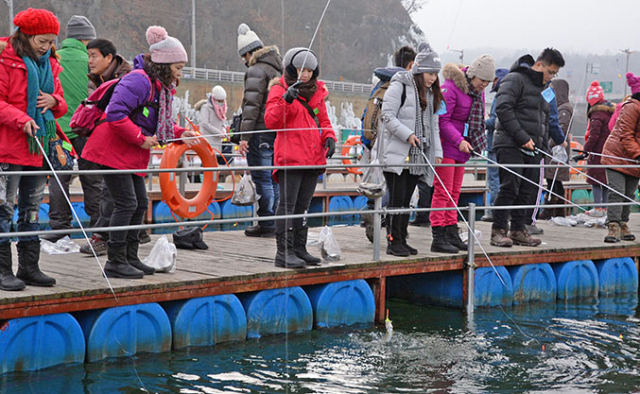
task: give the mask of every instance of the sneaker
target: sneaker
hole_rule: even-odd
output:
[[[512,247],[513,243],[512,239],[507,236],[507,230],[503,229],[492,229],[491,233],[491,237],[490,244],[494,246],[503,247]]]
[[[531,235],[540,235],[544,233],[544,230],[539,228],[534,224],[530,225],[525,225],[525,230]]]
[[[98,256],[105,255],[107,252],[107,243],[100,235],[94,234],[90,239],[88,243],[85,244],[80,247],[80,253],[92,255],[93,254],[91,250],[90,243],[92,247],[93,245],[93,249]]]
[[[151,238],[147,231],[148,230],[141,230],[139,234],[139,243],[141,244],[145,244],[151,242]]]
[[[604,242],[609,243],[613,243],[620,242],[621,238],[621,228],[619,224],[615,222],[610,222],[608,225],[608,234],[604,237]]]
[[[274,228],[270,228],[262,227],[258,225],[259,226],[252,226],[248,228],[244,231],[245,236],[252,237],[274,238],[275,236],[275,230]]]
[[[529,246],[533,247],[541,244],[541,240],[536,238],[531,237],[531,235],[525,230],[519,230],[515,231],[511,231],[509,234],[509,237],[515,245],[525,246]]]
[[[599,218],[600,217],[604,217],[606,214],[606,210],[599,208],[594,208],[586,212],[591,217]]]

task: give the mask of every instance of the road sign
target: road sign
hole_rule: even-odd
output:
[[[613,82],[611,81],[603,81],[605,82],[600,82],[600,84],[605,94],[610,93],[612,93],[613,89]]]

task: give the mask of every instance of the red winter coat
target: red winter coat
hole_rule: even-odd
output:
[[[0,38],[0,163],[7,163],[26,166],[39,167],[43,166],[43,155],[35,154],[29,153],[28,136],[23,130],[25,123],[32,119],[27,114],[28,99],[27,94],[27,71],[24,61],[15,54],[8,37]],[[56,119],[62,117],[68,109],[58,75],[63,70],[58,61],[52,56],[50,60],[55,86],[53,96],[59,103],[50,110]],[[69,141],[56,122],[57,134],[64,141]]]
[[[323,82],[317,81],[318,90],[311,98],[308,104],[313,109],[317,109],[317,115],[320,125],[320,129],[305,107],[298,100],[294,100],[292,104],[288,104],[282,97],[288,88],[283,76],[279,81],[274,83],[269,92],[265,113],[265,124],[268,129],[276,130],[277,134],[274,146],[274,162],[275,166],[326,165],[326,156],[325,141],[329,138],[336,140],[335,133],[330,122],[325,105],[325,99],[329,94]]]
[[[589,135],[584,145],[583,149],[587,152],[593,152],[598,154],[589,155],[588,160],[589,165],[601,165],[601,156],[597,155],[602,152],[605,143],[610,133],[608,124],[611,117],[615,110],[615,106],[607,102],[593,105],[588,111],[589,123],[588,129]],[[587,179],[587,183],[594,185],[608,184],[605,168],[587,168],[587,175],[591,177]]]
[[[612,167],[616,165],[628,165],[633,163],[627,160],[619,159],[613,157],[624,158],[634,160],[640,158],[640,100],[632,99],[623,104],[620,115],[603,148],[603,154],[608,156],[603,156],[601,160],[602,164]],[[640,178],[640,168],[635,168],[627,167],[625,168],[610,168],[613,170],[635,177]]]

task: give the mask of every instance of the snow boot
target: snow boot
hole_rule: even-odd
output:
[[[458,253],[458,248],[451,244],[446,234],[446,230],[444,226],[431,226],[432,232],[433,240],[430,248],[431,252],[450,253]]]
[[[297,256],[294,251],[294,234],[292,229],[287,231],[282,233],[276,233],[276,237],[277,251],[275,259],[275,266],[285,268],[306,268],[306,262]]]
[[[25,283],[21,280],[15,277],[12,270],[12,262],[11,243],[7,242],[0,245],[0,290],[11,291],[18,291],[25,288]]]
[[[460,250],[465,251],[467,250],[467,244],[461,240],[459,231],[458,226],[454,224],[454,225],[445,226],[445,231],[447,238],[448,242],[455,247]]]
[[[107,277],[112,278],[135,279],[140,279],[144,277],[144,272],[130,265],[127,260],[127,244],[114,245],[109,242],[107,253],[108,259],[104,267],[104,271]]]
[[[309,266],[315,266],[320,265],[321,259],[313,256],[307,251],[306,247],[308,231],[308,227],[301,227],[293,230],[294,234],[294,252],[297,257],[303,260]]]
[[[40,240],[36,240],[32,241],[19,241],[17,244],[19,266],[16,277],[29,285],[44,287],[51,287],[56,284],[56,280],[44,274],[39,268],[40,246]]]
[[[126,248],[126,254],[127,262],[133,267],[141,271],[146,275],[154,275],[155,269],[146,265],[140,260],[138,256],[139,242],[128,242]]]

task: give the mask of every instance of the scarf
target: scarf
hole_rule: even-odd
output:
[[[56,138],[56,126],[55,117],[49,108],[43,115],[40,108],[36,108],[38,96],[40,95],[40,91],[50,94],[54,94],[55,85],[50,63],[49,61],[51,52],[50,49],[46,54],[39,58],[38,62],[27,56],[22,57],[26,67],[27,73],[27,94],[28,100],[27,111],[27,115],[33,119],[39,128],[36,132],[35,137],[28,136],[29,152],[34,155],[40,154],[35,138],[39,139],[42,146],[47,155],[49,152],[49,140]]]
[[[227,110],[227,103],[225,99],[223,105],[219,105],[217,104],[215,99],[211,95],[210,100],[210,101],[214,109],[216,114],[220,120],[225,121],[227,120],[226,114]]]
[[[427,91],[427,108],[424,110],[421,109],[418,88],[413,78],[411,78],[415,94],[416,112],[416,124],[414,133],[420,142],[418,147],[411,146],[409,153],[409,162],[412,164],[418,164],[421,166],[413,166],[409,167],[409,173],[412,175],[416,175],[421,176],[427,174],[427,164],[422,151],[426,148],[425,137],[425,131],[424,122],[425,114],[433,114],[433,100],[428,98],[429,94]]]
[[[317,85],[316,82],[318,81],[314,78],[303,84],[298,85],[299,96],[304,98],[308,103],[317,90]],[[288,87],[297,82],[296,78],[290,76],[289,73],[285,72],[285,81]]]
[[[169,88],[161,85],[158,112],[158,122],[156,134],[161,145],[165,145],[166,141],[174,137],[174,125],[172,117],[172,94],[173,86]]]
[[[470,82],[469,80],[469,91],[468,95],[472,98],[472,102],[470,114],[468,120],[469,129],[468,132],[468,139],[475,152],[481,152],[485,150],[487,146],[487,141],[485,131],[484,115],[483,117],[484,110],[482,96],[482,92],[476,92]]]

